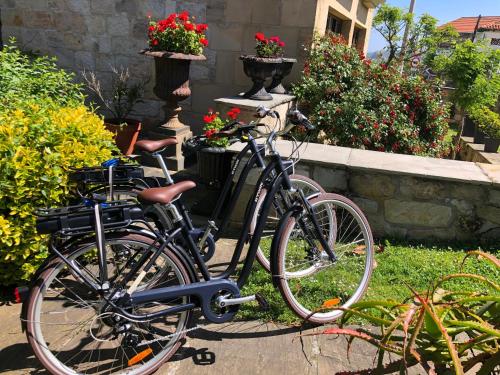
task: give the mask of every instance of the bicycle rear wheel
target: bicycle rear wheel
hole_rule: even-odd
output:
[[[130,320],[110,308],[104,309],[104,299],[72,274],[64,262],[58,258],[53,258],[42,271],[30,292],[26,309],[26,324],[28,340],[35,354],[45,368],[53,374],[77,374],[81,373],[104,374],[149,374],[155,371],[177,351],[191,316],[191,310],[141,322]],[[142,253],[157,248],[151,238],[135,234],[130,234],[123,236],[109,239],[106,246],[108,258],[107,268],[112,291]],[[191,280],[188,268],[169,250],[164,251],[139,286],[138,290],[189,284]],[[89,278],[97,280],[99,273],[95,244],[89,243],[78,246],[67,258],[76,264]],[[132,305],[127,309],[137,315],[151,313],[186,302],[188,298],[184,297],[175,300],[163,301],[141,305]],[[124,288],[130,287],[131,281]]]
[[[257,252],[256,257],[259,263],[270,273],[270,255],[272,240],[282,214],[286,209],[281,199],[278,195],[275,203],[280,206],[282,212],[278,212],[277,208],[273,206],[268,214]],[[319,184],[313,180],[304,176],[295,174],[290,176],[290,178],[292,185],[295,189],[301,189],[306,197],[319,193],[325,193],[324,189]],[[264,201],[266,197],[264,190],[260,197],[255,210],[254,217],[252,220],[250,230],[253,233],[257,224]]]
[[[322,324],[331,322],[343,315],[343,310],[362,298],[368,286],[373,267],[374,254],[372,234],[368,222],[360,209],[350,200],[342,196],[334,194],[324,194],[310,202],[324,237],[333,251],[337,259],[333,262],[321,245],[316,231],[312,230],[312,218],[308,212],[296,218],[292,217],[284,223],[284,230],[278,246],[277,263],[277,278],[279,290],[289,307],[300,317],[314,323]],[[335,236],[331,236],[332,217],[334,217],[336,229]],[[304,232],[304,224],[311,229]]]

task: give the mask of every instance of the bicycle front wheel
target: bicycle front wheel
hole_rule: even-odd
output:
[[[277,276],[279,290],[289,307],[300,317],[314,323],[321,324],[332,322],[343,314],[343,310],[362,298],[368,286],[373,267],[374,255],[374,248],[372,234],[367,220],[361,210],[350,200],[342,196],[334,194],[324,194],[310,201],[313,213],[321,229],[321,234],[332,249],[336,259],[332,261],[320,243],[317,232],[312,225],[312,215],[307,212],[296,218],[292,217],[284,224],[284,230],[278,246],[277,262]],[[335,236],[331,236],[332,217],[336,228]]]
[[[130,320],[107,304],[103,296],[72,275],[71,271],[61,259],[55,257],[47,265],[35,283],[26,302],[26,324],[28,340],[36,356],[49,372],[56,375],[89,373],[96,374],[149,374],[155,371],[177,351],[191,315],[190,311],[139,321]],[[156,250],[158,245],[151,238],[133,234],[107,240],[107,268],[111,291],[120,284],[124,292],[134,281],[122,286],[123,275],[127,274],[144,252]],[[182,262],[170,250],[165,250],[157,259],[143,280],[138,286],[138,290],[189,284],[191,280],[189,272]],[[78,267],[89,278],[97,281],[100,268],[97,260],[95,243],[87,243],[79,246],[68,255],[68,260]],[[187,302],[187,297],[139,305],[130,305],[126,309],[136,315],[153,314],[161,310]]]

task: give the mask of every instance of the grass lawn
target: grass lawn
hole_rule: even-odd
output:
[[[365,300],[390,299],[403,302],[410,294],[407,284],[419,291],[425,291],[433,281],[444,275],[459,272],[466,250],[478,249],[477,247],[455,246],[428,246],[420,244],[405,245],[399,244],[391,244],[386,241],[383,251],[375,255],[377,266],[374,271]],[[256,263],[249,281],[242,291],[242,295],[248,295],[259,293],[264,296],[270,305],[270,310],[266,312],[261,311],[257,306],[251,304],[243,305],[239,313],[240,318],[247,319],[259,319],[297,325],[300,321],[284,303],[278,290],[273,287],[269,274]],[[489,263],[471,257],[465,262],[463,272],[474,273],[488,277],[497,282],[500,278],[500,272]],[[487,291],[488,287],[478,282],[467,279],[455,279],[445,284],[449,290]],[[500,257],[500,248],[489,249],[489,252]],[[333,297],[329,295],[325,295],[325,301]]]

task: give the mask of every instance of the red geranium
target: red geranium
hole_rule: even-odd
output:
[[[200,34],[207,30],[208,26],[207,24],[198,24],[196,28],[196,32],[199,34]]]
[[[227,114],[228,117],[233,120],[237,120],[236,119],[241,112],[242,111],[238,108],[235,107],[231,109]]]
[[[180,20],[185,22],[186,21],[189,19],[189,13],[187,11],[183,11],[178,17]]]
[[[263,33],[259,32],[255,34],[256,44],[256,48],[257,56],[265,58],[283,56],[283,48],[285,44],[278,36],[274,36],[268,39],[267,39]]]
[[[255,39],[258,41],[262,42],[266,40],[265,35],[263,33],[259,32],[255,34]]]
[[[203,118],[205,125],[203,129],[205,133],[203,134],[208,138],[207,142],[210,146],[223,147],[227,147],[229,143],[228,139],[225,137],[219,137],[215,136],[222,128],[236,120],[238,116],[241,111],[239,108],[233,107],[227,114],[227,118],[224,120],[215,112],[210,108],[208,112]]]
[[[180,14],[173,13],[163,20],[155,21],[150,21],[148,28],[149,45],[151,49],[195,55],[199,55],[203,53],[203,48],[209,45],[204,33],[208,27],[205,23],[197,25],[194,21],[194,17],[190,17],[186,10]]]

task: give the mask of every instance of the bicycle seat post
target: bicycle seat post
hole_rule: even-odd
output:
[[[114,165],[110,165],[109,168],[108,172],[109,174],[109,182],[110,196],[110,200],[113,201],[114,201],[114,194],[113,177],[113,171]]]
[[[162,170],[167,183],[167,185],[172,185],[174,182],[169,172],[165,162],[160,152],[164,150],[160,150],[160,151],[153,152],[151,155],[156,159],[159,165]]]

